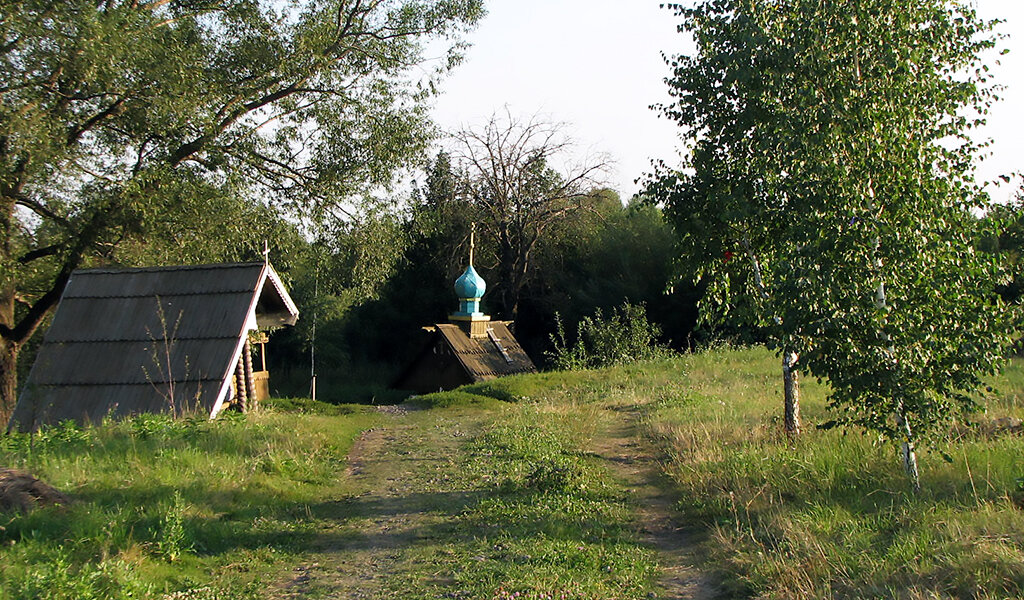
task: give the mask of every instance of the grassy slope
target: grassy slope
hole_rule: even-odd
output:
[[[443,403],[489,396],[512,401],[527,398],[543,403],[571,402],[580,407],[594,402],[641,405],[647,434],[664,448],[669,458],[665,469],[678,487],[680,512],[712,530],[705,548],[708,568],[718,571],[729,595],[771,598],[1024,598],[1024,436],[1003,418],[1024,418],[1024,361],[1014,360],[994,383],[998,394],[971,426],[960,425],[950,430],[948,444],[940,448],[954,459],[947,463],[939,453],[921,453],[923,494],[913,496],[898,464],[896,449],[861,433],[817,430],[814,425],[826,420],[827,387],[806,379],[801,388],[806,432],[795,445],[781,433],[781,384],[779,360],[762,348],[713,350],[676,359],[596,371],[544,374],[471,386],[438,398]]]
[[[458,513],[425,545],[415,547],[397,597],[429,597],[435,591],[417,569],[444,570],[472,597],[499,598],[515,589],[538,599],[555,590],[574,598],[641,597],[651,584],[653,562],[630,532],[628,501],[585,451],[618,407],[640,406],[645,429],[668,453],[667,469],[679,490],[681,512],[712,530],[705,547],[709,565],[735,584],[734,594],[771,598],[936,597],[1024,597],[1024,524],[1018,478],[1024,475],[1023,437],[1001,428],[994,418],[1023,415],[1024,370],[1016,363],[997,384],[1002,393],[978,427],[952,430],[951,464],[934,454],[922,456],[923,495],[909,495],[893,449],[862,435],[817,431],[812,426],[823,419],[825,388],[808,381],[802,389],[807,432],[794,448],[780,433],[779,362],[763,349],[717,350],[683,358],[605,370],[516,377],[425,398],[424,424],[469,410],[485,428],[467,437],[455,460],[458,479],[494,487],[479,502]],[[76,496],[76,505],[22,516],[0,514],[0,598],[116,598],[158,596],[165,590],[201,589],[214,581],[232,596],[262,597],[268,581],[298,555],[323,522],[316,505],[359,492],[343,474],[348,447],[359,431],[381,424],[380,415],[342,410],[329,414],[274,413],[240,421],[174,423],[154,417],[94,430],[58,429],[45,436],[0,438],[0,464],[27,468]],[[169,597],[212,598],[220,592],[213,590]]]
[[[714,525],[714,534],[708,548],[713,562],[729,579],[738,578],[737,592],[772,598],[835,598],[858,597],[911,598],[1003,598],[1024,596],[1024,514],[1021,510],[1020,477],[1024,475],[1024,438],[1001,427],[998,417],[1023,416],[1024,370],[1018,361],[995,384],[1001,393],[973,428],[959,427],[950,431],[951,444],[943,448],[954,460],[948,464],[936,452],[922,455],[923,494],[913,497],[898,465],[895,448],[861,434],[816,430],[812,425],[825,420],[825,387],[806,381],[801,391],[807,430],[795,447],[780,435],[779,361],[762,349],[712,351],[682,359],[687,390],[651,405],[647,428],[671,452],[670,474],[680,487],[683,512]]]

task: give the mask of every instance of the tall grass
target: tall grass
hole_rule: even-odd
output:
[[[33,435],[20,433],[0,438],[0,465],[27,470],[69,494],[74,501],[68,506],[50,507],[27,514],[0,513],[0,599],[41,598],[136,598],[197,589],[191,597],[214,596],[228,589],[233,597],[261,597],[260,577],[287,554],[300,549],[317,528],[311,509],[345,484],[336,476],[354,438],[377,418],[360,408],[343,417],[272,412],[246,417],[230,417],[211,422],[204,419],[174,420],[164,416],[144,415],[122,422],[84,429],[68,423]]]
[[[732,593],[768,598],[1003,598],[1024,596],[1024,517],[1020,477],[1024,476],[1024,444],[1018,421],[1024,389],[1024,369],[1017,361],[993,384],[1001,391],[973,426],[962,423],[951,428],[941,450],[953,459],[948,463],[938,452],[925,454],[922,461],[922,494],[913,494],[898,465],[895,448],[861,432],[821,431],[813,426],[825,420],[826,387],[806,379],[801,389],[806,431],[795,444],[781,434],[781,388],[778,360],[764,349],[716,349],[680,359],[686,388],[648,404],[646,430],[670,452],[669,472],[681,491],[680,509],[689,516],[709,524],[714,531],[707,551],[726,581],[736,582]]]

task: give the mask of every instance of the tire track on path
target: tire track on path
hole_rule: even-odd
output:
[[[682,523],[674,507],[675,499],[669,491],[671,484],[664,472],[656,450],[639,432],[640,411],[637,406],[616,406],[605,410],[613,416],[603,430],[594,438],[592,452],[606,463],[628,492],[636,511],[636,527],[641,541],[658,552],[661,575],[658,585],[657,597],[666,600],[713,600],[722,596],[709,576],[697,567],[698,558],[696,552],[700,530]]]
[[[508,412],[473,409],[415,410],[405,407],[387,407],[382,425],[365,432],[351,448],[345,473],[352,494],[311,508],[314,517],[324,524],[320,534],[310,541],[308,553],[267,595],[273,600],[320,598],[370,599],[423,597],[423,590],[432,590],[431,598],[466,598],[451,569],[463,569],[458,564],[432,563],[429,547],[444,553],[443,545],[464,543],[453,531],[461,515],[495,492],[493,482],[476,481],[465,471],[465,443]],[[639,432],[640,406],[622,405],[602,408],[602,427],[591,437],[589,451],[609,468],[618,486],[622,487],[635,511],[634,522],[638,541],[657,553],[662,576],[650,598],[712,600],[719,597],[711,580],[695,566],[698,529],[684,527],[675,511],[670,482],[664,476],[654,448]],[[563,403],[559,410],[573,410]],[[489,560],[481,555],[474,560]]]
[[[363,433],[349,452],[347,475],[360,491],[349,497],[317,507],[314,512],[329,524],[311,544],[307,559],[295,568],[288,579],[277,585],[272,598],[279,600],[303,598],[332,598],[361,599],[400,598],[393,589],[408,567],[405,555],[411,546],[435,536],[436,531],[476,500],[475,491],[462,489],[451,475],[453,455],[464,441],[466,423],[479,428],[478,419],[448,419],[406,407],[383,407],[387,419],[383,425]]]

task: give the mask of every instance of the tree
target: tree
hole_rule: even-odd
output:
[[[696,55],[672,59],[673,75],[667,80],[676,100],[662,111],[682,125],[692,148],[683,170],[661,169],[650,181],[650,193],[665,202],[681,234],[681,245],[701,266],[700,274],[711,280],[712,298],[728,308],[738,306],[737,297],[770,330],[774,347],[798,354],[803,368],[830,381],[835,419],[826,425],[856,425],[899,441],[905,469],[917,487],[916,444],[955,415],[975,410],[980,377],[995,370],[1009,338],[1013,318],[993,295],[996,259],[973,250],[977,221],[971,212],[986,202],[972,179],[977,146],[967,135],[994,96],[979,54],[995,45],[990,24],[979,21],[971,8],[958,2],[927,0],[909,5],[891,0],[868,0],[852,4],[805,0],[710,0],[692,7],[672,6],[698,44]]]
[[[1024,275],[1022,271],[1024,264],[1021,259],[1021,254],[1024,249],[1024,186],[1016,192],[1016,197],[1007,204],[992,205],[984,216],[979,238],[976,243],[980,250],[998,255],[1009,274],[996,288],[1000,296],[1007,303],[1019,305],[1024,294]]]
[[[160,226],[168,218],[179,219],[186,208],[215,238],[205,244],[214,249],[238,224],[213,222],[217,207],[241,200],[251,206],[263,205],[315,222],[344,210],[346,200],[391,182],[397,169],[424,150],[431,131],[424,102],[440,75],[459,60],[459,35],[482,16],[480,0],[344,0],[282,3],[269,0],[3,0],[0,24],[0,348],[0,421],[6,420],[15,400],[15,364],[19,350],[58,300],[73,269],[96,262],[132,262],[127,252],[133,242],[160,243],[159,235],[174,238],[183,232]],[[423,44],[432,38],[450,41],[449,51],[423,82],[409,79],[410,68],[423,64]]]
[[[421,279],[428,278],[442,286],[445,292],[442,304],[446,308],[451,301],[449,294],[452,282],[461,275],[466,266],[466,245],[475,213],[472,206],[467,204],[459,189],[465,178],[465,173],[455,170],[449,154],[441,150],[430,165],[426,174],[425,187],[414,189],[408,223],[411,245],[405,259],[423,273],[415,276]]]
[[[587,197],[598,185],[597,178],[607,169],[608,163],[600,157],[588,157],[578,161],[571,156],[573,141],[564,132],[564,126],[534,118],[521,122],[507,113],[504,118],[493,116],[483,127],[463,129],[453,135],[455,162],[467,175],[460,191],[471,206],[485,236],[492,240],[495,247],[498,279],[492,297],[497,297],[503,317],[514,319],[518,311],[520,295],[533,266],[535,248],[550,228],[568,215],[585,209]],[[562,166],[559,171],[552,163]]]
[[[673,274],[673,231],[659,207],[637,200],[624,207],[618,194],[611,190],[598,190],[588,199],[587,209],[570,216],[553,228],[535,251],[535,273],[523,290],[517,336],[524,347],[534,340],[547,344],[551,331],[556,329],[555,314],[566,324],[580,322],[600,309],[606,316],[622,304],[645,305],[647,318],[662,329],[667,341],[684,346],[692,332],[696,315],[695,300],[689,299],[690,286],[676,285],[668,292]],[[540,356],[540,348],[532,348]]]

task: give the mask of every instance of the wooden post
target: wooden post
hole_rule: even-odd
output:
[[[258,401],[256,395],[253,374],[251,350],[251,344],[247,336],[243,350],[244,372],[246,391],[247,397],[249,401],[246,407],[246,411],[256,411],[258,408]]]
[[[236,402],[238,403],[238,409],[244,412],[248,403],[246,379],[245,374],[244,359],[240,357],[236,366],[235,373]]]

